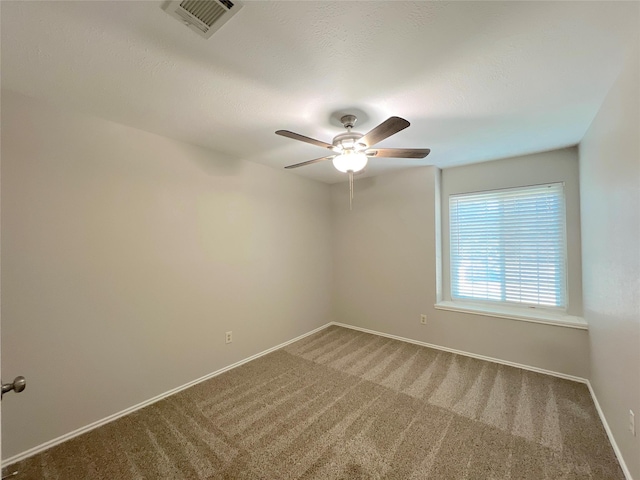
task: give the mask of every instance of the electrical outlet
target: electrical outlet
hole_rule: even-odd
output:
[[[629,410],[629,430],[634,437],[636,435],[635,426],[635,416],[633,411],[631,410]]]
[[[427,315],[425,314],[421,314],[420,317],[420,323],[424,325],[426,325],[427,321]]]
[[[227,343],[227,344],[232,342],[232,331],[227,331],[225,335],[225,343]]]

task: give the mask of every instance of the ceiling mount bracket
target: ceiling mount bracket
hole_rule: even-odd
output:
[[[353,128],[356,122],[357,122],[357,118],[356,116],[351,114],[348,114],[341,117],[340,120],[344,127],[348,129]]]

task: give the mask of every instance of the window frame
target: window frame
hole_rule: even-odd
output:
[[[583,318],[581,216],[578,151],[574,146],[562,149],[477,163],[453,166],[440,169],[436,178],[435,233],[435,261],[436,267],[434,308],[442,312],[442,319],[461,321],[487,321],[491,318],[547,324],[570,328],[589,329]],[[567,312],[553,312],[535,308],[487,306],[481,306],[470,302],[452,301],[450,294],[449,235],[449,195],[560,182],[565,182],[567,266]]]
[[[448,290],[451,304],[469,308],[476,306],[479,310],[497,310],[530,311],[534,310],[544,314],[544,312],[566,315],[569,308],[569,288],[568,255],[567,250],[568,246],[567,223],[567,197],[564,181],[559,181],[509,187],[478,190],[470,192],[452,193],[448,195],[448,220],[449,230],[448,234],[449,246],[448,251],[449,281]],[[453,295],[456,290],[454,283],[456,276],[454,272],[455,264],[453,256],[455,251],[454,240],[454,235],[452,231],[452,201],[456,198],[504,193],[531,190],[538,190],[542,187],[560,187],[559,195],[561,203],[560,222],[559,226],[561,234],[560,256],[563,269],[561,276],[561,284],[559,288],[560,295],[565,303],[561,305],[549,305],[503,300],[496,300],[458,296]],[[503,278],[500,289],[504,292],[506,285]],[[504,260],[500,266],[504,269]]]

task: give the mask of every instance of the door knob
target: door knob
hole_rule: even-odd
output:
[[[12,383],[2,383],[0,398],[6,393],[13,390],[17,393],[22,392],[26,387],[26,379],[22,376],[17,376]]]

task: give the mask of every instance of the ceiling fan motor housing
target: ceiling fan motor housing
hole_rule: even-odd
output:
[[[337,135],[333,140],[334,150],[340,152],[347,150],[362,151],[366,149],[367,145],[358,141],[358,140],[364,136],[362,133],[349,131],[345,133]]]

